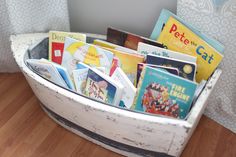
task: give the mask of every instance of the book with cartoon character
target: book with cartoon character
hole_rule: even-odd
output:
[[[198,83],[202,80],[206,80],[210,77],[222,60],[223,58],[222,51],[223,53],[224,47],[222,44],[215,40],[210,38],[186,23],[181,19],[176,16],[167,10],[163,10],[151,36],[151,38],[165,45],[166,48],[171,50],[176,51],[193,56],[197,57],[197,69],[196,80]]]
[[[109,74],[112,63],[113,57],[113,53],[107,50],[106,50],[94,45],[85,43],[81,41],[76,40],[71,38],[66,37],[64,49],[64,54],[62,59],[62,63],[61,65],[67,68],[70,75],[72,76],[72,71],[76,69],[78,63],[81,62],[91,66],[92,67],[105,67],[106,74]]]
[[[134,103],[132,108],[138,111],[146,112],[154,114],[159,114],[176,118],[184,119],[188,113],[192,103],[194,94],[196,89],[197,85],[196,83],[182,78],[178,76],[174,75],[160,69],[153,68],[146,65],[143,71],[138,85],[137,92]]]
[[[119,102],[120,102],[124,86],[107,75],[94,68],[89,68],[86,81],[86,85],[84,90],[84,94],[89,97],[108,104],[112,105],[119,106]]]

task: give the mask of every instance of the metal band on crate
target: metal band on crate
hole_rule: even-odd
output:
[[[128,152],[136,154],[142,156],[146,156],[151,157],[149,156],[158,157],[174,157],[164,153],[147,150],[135,147],[125,144],[112,140],[100,135],[86,129],[62,117],[51,110],[44,105],[42,104],[41,106],[54,118],[61,123],[82,133],[87,136],[98,141],[114,148],[117,149]]]

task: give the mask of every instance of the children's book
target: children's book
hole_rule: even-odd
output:
[[[165,26],[170,17],[174,18],[175,19],[180,22],[180,23],[184,25],[194,33],[206,42],[211,46],[215,48],[219,53],[223,54],[224,52],[224,45],[223,45],[219,42],[213,38],[210,37],[206,35],[190,24],[186,22],[181,18],[177,16],[168,10],[166,9],[162,9],[161,13],[157,22],[150,37],[153,40],[157,40],[160,35],[161,32]]]
[[[171,58],[164,57],[151,54],[148,54],[147,57],[146,62],[147,64],[151,64],[163,66],[178,68],[179,72],[179,76],[180,76],[189,80],[194,81],[195,81],[196,68],[196,64],[189,62],[184,61],[182,60],[178,60]]]
[[[195,31],[184,24],[182,23],[177,19],[173,16],[169,16],[169,17],[164,25],[164,26],[158,35],[156,39],[159,43],[160,42],[165,45],[168,49],[184,53],[193,56],[197,57],[197,66],[198,64],[197,70],[196,81],[199,82],[202,80],[207,80],[212,74],[219,64],[223,58],[223,55],[217,50],[217,46],[221,45],[221,44],[215,41],[213,45],[210,45],[205,38],[204,38]],[[209,40],[212,41],[214,40]]]
[[[151,54],[165,57],[172,58],[176,59],[183,60],[197,64],[196,63],[197,59],[196,57],[181,53],[181,52],[172,51],[167,49],[162,48],[147,44],[140,42],[139,41],[138,48],[137,52],[142,55],[146,56],[147,54]]]
[[[27,59],[26,61],[29,66],[37,73],[41,76],[48,80],[65,88],[68,88],[67,85],[56,68],[56,67],[51,64],[47,63],[37,59]]]
[[[88,71],[87,79],[86,80],[86,84],[84,92],[85,95],[89,97],[108,104],[112,105],[119,106],[119,102],[120,102],[123,90],[124,87],[118,82],[114,80],[110,77],[109,76],[104,74],[98,70],[94,68],[90,68]]]
[[[74,84],[73,83],[66,68],[65,68],[62,66],[56,63],[52,62],[49,61],[43,58],[39,61],[41,61],[49,64],[51,64],[55,67],[56,67],[57,70],[61,76],[63,78],[69,89],[74,90],[75,90]]]
[[[163,45],[153,40],[151,40],[147,38],[133,34],[113,28],[108,28],[107,31],[107,41],[112,43],[115,44],[128,48],[135,50],[137,50],[138,44],[140,42],[146,43],[152,45],[160,47],[164,47]]]
[[[56,31],[50,31],[49,34],[49,60],[59,64],[61,64],[63,54],[64,50],[64,47],[65,37],[70,37],[81,41],[86,42],[86,35],[81,33],[64,32]]]
[[[141,78],[138,85],[137,92],[133,106],[135,110],[146,112],[154,114],[159,114],[176,118],[183,119],[185,118],[189,111],[197,85],[197,84],[193,82],[174,75],[162,70],[146,66],[145,67],[142,73]]]
[[[70,75],[72,75],[72,71],[76,69],[77,64],[80,62],[82,62],[93,67],[105,67],[106,69],[106,74],[109,74],[113,58],[113,53],[107,50],[101,48],[97,46],[89,44],[70,38],[67,38],[66,36],[64,51],[64,53],[62,61],[62,66],[66,67],[68,70]]]
[[[157,68],[166,70],[168,72],[177,76],[179,76],[179,72],[178,68],[163,66],[156,65],[152,64],[139,63],[137,66],[137,77],[136,86],[137,86],[141,75],[142,71],[144,67],[144,66],[148,66],[153,68]]]
[[[119,66],[125,73],[133,84],[137,83],[136,82],[137,66],[137,64],[143,62],[144,60],[144,56],[137,54],[133,54],[127,53],[113,49],[105,48],[103,49],[106,49],[114,53],[114,56],[119,59]]]
[[[93,42],[93,44],[99,46],[113,49],[121,51],[128,53],[138,54],[136,53],[138,52],[132,49],[128,48],[118,45],[102,40],[98,39],[95,39]]]
[[[111,78],[120,83],[124,86],[124,88],[120,103],[119,102],[119,106],[123,107],[124,106],[129,109],[131,107],[134,100],[135,95],[136,93],[136,89],[132,83],[120,67],[118,67],[114,72],[111,77]]]
[[[84,88],[85,90],[87,76],[89,68],[83,68],[81,69],[73,70],[73,76],[76,88],[76,90],[79,94],[83,94],[84,92]]]

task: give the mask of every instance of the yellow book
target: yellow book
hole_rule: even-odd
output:
[[[127,53],[117,50],[109,48],[105,48],[104,46],[104,49],[106,49],[110,51],[114,54],[114,56],[118,58],[120,63],[120,67],[128,77],[130,80],[134,85],[136,84],[137,68],[138,63],[140,63],[144,62],[144,56],[139,55],[137,54],[133,54]]]
[[[196,81],[199,82],[202,80],[207,80],[211,75],[217,67],[221,61],[223,57],[223,55],[218,52],[212,47],[187,27],[171,16],[170,16],[165,26],[157,39],[158,42],[160,42],[165,45],[168,49],[176,51],[197,57],[197,68]]]

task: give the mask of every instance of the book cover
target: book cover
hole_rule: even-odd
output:
[[[120,84],[121,83],[115,81],[110,77],[109,76],[104,74],[96,69],[92,68],[91,67],[88,71],[88,73],[86,81],[86,86],[84,92],[85,95],[89,97],[108,104],[112,105],[119,106],[119,102],[120,102],[124,86]]]
[[[26,61],[29,66],[38,74],[48,80],[65,88],[69,88],[68,87],[64,80],[61,76],[57,69],[56,68],[56,67],[51,64],[40,61],[42,60],[34,59],[27,59]]]
[[[64,32],[56,31],[50,31],[49,34],[49,52],[48,57],[49,55],[49,60],[54,62],[58,64],[61,64],[63,54],[64,50],[64,47],[65,37],[69,37],[86,42],[86,35],[81,33]]]
[[[129,33],[129,32],[122,31],[114,28],[108,28],[107,31],[107,41],[112,43],[115,44],[128,48],[135,50],[137,50],[138,44],[140,42],[146,43],[152,45],[160,47],[164,47],[164,46],[156,41],[152,40],[149,39],[144,37]]]
[[[151,54],[165,57],[172,58],[176,59],[183,60],[194,63],[196,64],[197,58],[193,56],[181,53],[182,52],[173,51],[166,49],[154,46],[140,42],[139,41],[138,48],[137,52],[142,55],[146,56],[147,54]]]
[[[97,46],[85,43],[81,41],[76,40],[71,38],[67,38],[66,36],[64,51],[64,53],[62,61],[62,65],[67,68],[71,76],[73,70],[75,70],[78,63],[78,62],[82,62],[93,67],[105,67],[106,69],[106,74],[109,74],[113,58],[113,53],[107,50],[101,48]]]
[[[144,67],[144,66],[148,66],[154,68],[158,68],[166,70],[168,72],[177,76],[179,76],[179,70],[176,68],[172,67],[160,66],[152,64],[138,63],[137,68],[137,75],[136,86],[137,86],[141,75],[142,71]]]
[[[156,69],[151,67],[145,66],[145,67],[142,73],[141,79],[138,85],[137,94],[135,98],[134,105],[133,105],[135,110],[146,112],[154,114],[159,114],[176,118],[184,119],[188,113],[192,102],[194,93],[196,89],[197,84],[193,82],[174,75],[166,72],[160,69]]]
[[[121,83],[124,87],[120,103],[119,104],[120,107],[123,107],[124,106],[129,109],[131,107],[134,100],[135,95],[136,93],[136,89],[132,83],[120,67],[118,67],[114,72],[111,77],[113,79],[116,81]]]
[[[113,49],[121,51],[128,53],[138,54],[136,53],[138,52],[132,49],[128,48],[118,45],[102,40],[98,39],[95,39],[93,43],[95,45],[99,46]]]
[[[104,48],[114,53],[114,56],[119,59],[119,65],[120,67],[125,73],[133,84],[137,83],[136,82],[137,66],[137,64],[143,62],[144,60],[144,56],[137,54],[133,54],[127,53],[113,49]]]
[[[41,59],[40,60],[40,61],[50,64],[51,64],[55,67],[56,67],[57,70],[67,85],[68,88],[72,90],[75,90],[75,88],[71,78],[70,77],[68,72],[67,69],[60,65],[56,63],[52,62],[49,61],[43,58]]]
[[[85,90],[87,76],[89,68],[83,68],[81,69],[73,70],[73,76],[75,84],[76,90],[79,94],[83,94],[84,92],[84,88]]]
[[[176,19],[174,17],[170,16],[161,32],[160,33],[159,37],[157,37],[157,41],[158,41],[164,44],[168,49],[181,52],[189,55],[196,56],[197,58],[197,66],[198,64],[197,70],[196,81],[199,82],[202,80],[206,80],[210,77],[221,61],[223,59],[223,55],[217,51],[214,47],[211,46],[199,36],[190,29]]]
[[[148,54],[146,59],[146,63],[148,64],[152,64],[157,65],[171,67],[177,68],[179,71],[179,76],[180,76],[189,80],[194,81],[195,81],[196,68],[196,64],[189,62],[184,61],[182,60],[178,60],[171,58],[164,57],[150,54]]]
[[[150,37],[153,40],[157,40],[161,32],[165,26],[170,17],[172,17],[174,18],[184,25],[198,36],[206,42],[211,46],[215,48],[216,50],[222,54],[224,53],[224,49],[225,49],[223,45],[219,42],[213,38],[210,37],[204,34],[200,31],[188,23],[187,23],[182,19],[174,14],[168,10],[166,9],[162,9],[161,13],[158,20],[157,21],[152,33]]]

